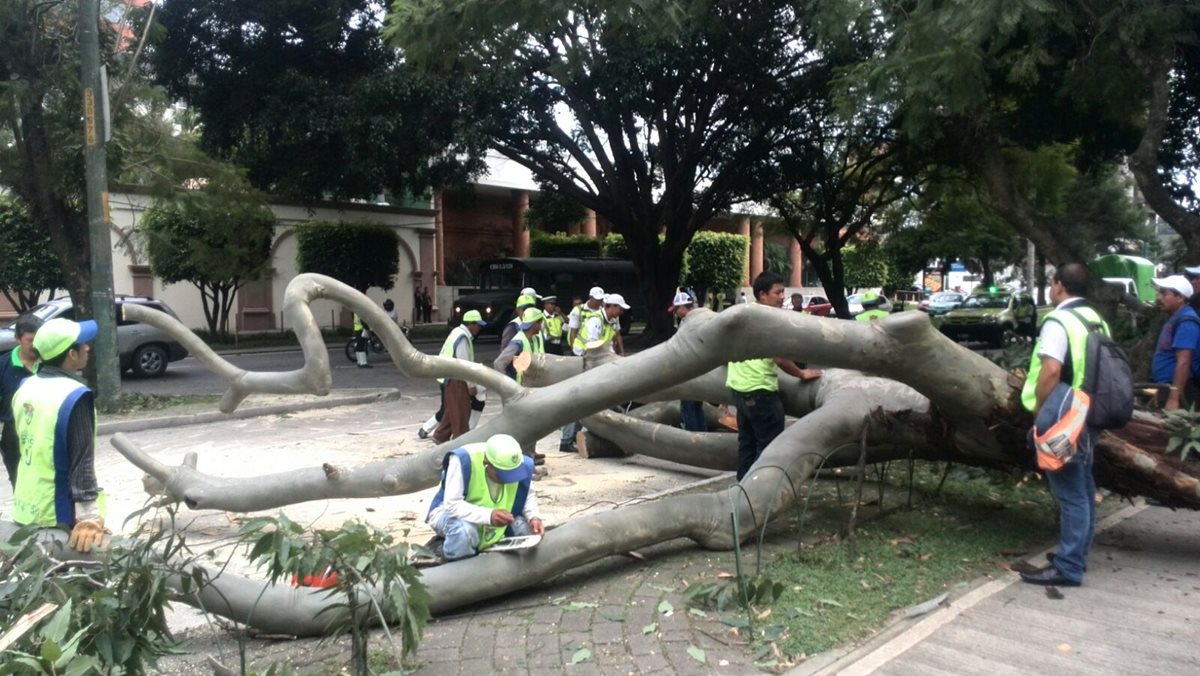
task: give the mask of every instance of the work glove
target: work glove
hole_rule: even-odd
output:
[[[76,551],[82,553],[90,553],[93,548],[101,544],[106,531],[102,519],[77,521],[71,532],[67,545]]]

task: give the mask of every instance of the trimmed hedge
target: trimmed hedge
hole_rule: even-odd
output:
[[[338,222],[314,222],[296,226],[295,232],[298,242],[297,264],[300,271],[327,275],[364,292],[371,287],[391,290],[399,270],[399,236],[392,228],[382,225]]]
[[[748,238],[738,234],[702,231],[697,233],[687,247],[686,256],[685,283],[703,294],[711,289],[721,291],[737,288],[741,284],[744,264],[748,254],[749,242]]]

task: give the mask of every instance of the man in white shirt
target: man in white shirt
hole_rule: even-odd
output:
[[[531,480],[534,461],[523,455],[520,445],[512,436],[500,434],[490,438],[484,443],[469,444],[449,452],[444,458],[441,486],[431,505],[426,521],[440,537],[444,538],[443,553],[447,561],[471,557],[493,545],[505,536],[542,535],[544,530]]]

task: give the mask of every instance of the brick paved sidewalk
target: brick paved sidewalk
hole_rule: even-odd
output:
[[[700,551],[692,542],[679,540],[642,551],[647,561],[615,556],[581,568],[555,580],[540,591],[527,592],[431,623],[417,657],[423,666],[416,672],[423,675],[534,674],[665,674],[758,673],[743,639],[732,634],[713,612],[700,616],[689,611],[681,593],[692,581],[714,579],[719,571],[733,571],[733,553]],[[588,660],[572,665],[573,657],[583,648],[590,652]],[[690,647],[703,650],[704,664],[689,652]],[[664,613],[659,608],[664,601],[673,609]],[[655,630],[645,634],[644,629],[654,623]]]

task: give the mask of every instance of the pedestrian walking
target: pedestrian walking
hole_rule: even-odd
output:
[[[0,356],[0,424],[4,425],[0,433],[0,452],[11,485],[15,486],[19,465],[20,452],[12,408],[12,398],[22,382],[34,373],[37,360],[33,347],[33,342],[36,332],[42,325],[42,320],[34,315],[29,313],[19,316],[14,325],[14,335],[17,345],[11,350]]]
[[[432,322],[432,316],[433,300],[428,287],[424,287],[421,300],[421,304],[424,322],[428,324]]]
[[[739,481],[746,476],[763,451],[784,430],[784,408],[779,393],[777,369],[805,381],[815,379],[821,375],[820,371],[799,368],[792,360],[777,357],[746,360],[728,363],[726,386],[730,388],[737,412],[738,436],[738,460],[737,477]],[[752,290],[755,296],[754,305],[781,310],[784,293],[784,279],[776,273],[765,271],[753,281]]]
[[[441,390],[441,407],[434,417],[438,419],[438,424],[433,434],[434,441],[440,444],[464,434],[469,430],[473,402],[478,393],[478,387],[461,379],[443,377],[438,379]],[[473,341],[487,324],[476,309],[464,313],[462,322],[452,330],[443,343],[439,356],[458,359],[474,363],[475,358]],[[418,434],[422,439],[427,435],[423,425]]]
[[[1034,435],[1045,435],[1059,420],[1074,411],[1070,403],[1074,390],[1082,389],[1087,367],[1088,323],[1100,325],[1107,335],[1110,330],[1095,310],[1088,306],[1083,298],[1088,288],[1089,274],[1086,267],[1077,263],[1071,263],[1056,269],[1050,289],[1050,299],[1057,307],[1043,320],[1022,392],[1022,405],[1035,416],[1035,423],[1029,434],[1031,447]],[[1080,586],[1086,569],[1086,558],[1094,536],[1096,518],[1095,481],[1093,474],[1093,448],[1099,432],[1085,425],[1078,439],[1076,454],[1058,470],[1045,472],[1048,485],[1060,507],[1060,542],[1048,565],[1035,571],[1021,573],[1021,579],[1032,584],[1055,586]]]
[[[355,349],[356,361],[358,368],[372,368],[368,361],[368,354],[369,328],[358,314],[354,312],[353,317],[353,329],[355,340]]]

